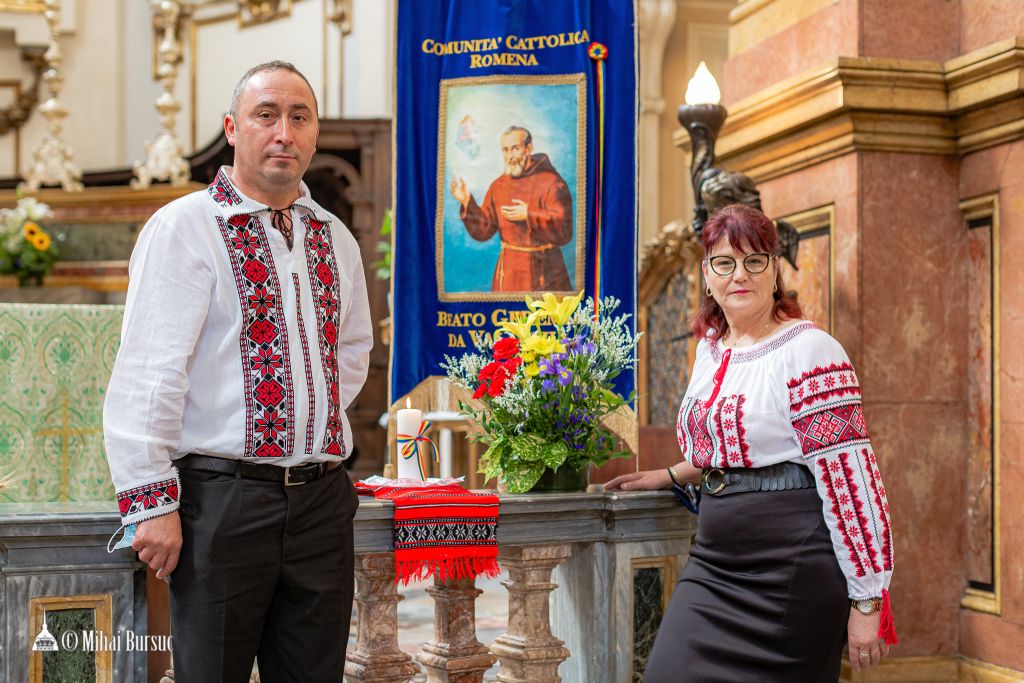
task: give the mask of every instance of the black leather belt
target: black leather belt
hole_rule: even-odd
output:
[[[700,490],[703,495],[722,496],[737,493],[759,491],[774,491],[812,488],[816,485],[813,476],[807,467],[791,462],[786,462],[760,468],[705,468],[702,472]]]
[[[283,467],[271,464],[256,463],[194,454],[189,454],[174,463],[178,468],[225,474],[248,478],[282,483],[286,486],[300,485],[317,480],[340,465],[340,463],[319,462],[293,467]]]

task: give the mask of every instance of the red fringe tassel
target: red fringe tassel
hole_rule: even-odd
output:
[[[432,576],[437,576],[443,581],[459,579],[471,579],[481,574],[493,578],[500,574],[500,569],[496,557],[477,557],[455,556],[451,557],[423,559],[417,558],[403,559],[396,557],[396,583],[400,581],[404,585],[413,580],[424,580]]]
[[[878,636],[884,640],[887,644],[892,645],[898,644],[899,641],[895,629],[893,612],[891,606],[889,592],[885,589],[882,590],[883,601]]]

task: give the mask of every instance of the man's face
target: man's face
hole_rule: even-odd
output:
[[[526,135],[523,131],[511,131],[502,135],[500,142],[502,155],[506,174],[513,177],[518,177],[522,175],[532,154],[532,144],[524,144]]]
[[[280,192],[282,187],[297,187],[313,156],[319,129],[315,101],[309,87],[301,77],[287,70],[279,69],[255,74],[248,82],[239,96],[235,116],[228,115],[225,120],[225,129],[229,143],[235,147],[234,172],[239,182],[265,191]]]

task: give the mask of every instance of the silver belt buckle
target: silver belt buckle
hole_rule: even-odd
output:
[[[300,481],[292,482],[290,476],[292,467],[286,467],[284,474],[284,486],[293,486],[304,485],[307,481]]]
[[[726,473],[724,469],[720,468],[705,469],[702,475],[702,481],[705,494],[715,495],[721,492],[726,486]],[[712,482],[713,475],[717,475],[717,481]]]

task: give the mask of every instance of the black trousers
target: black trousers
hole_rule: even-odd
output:
[[[175,680],[179,683],[246,683],[257,658],[262,683],[339,683],[343,673],[353,598],[354,566],[352,520],[358,505],[357,496],[343,468],[338,466],[321,479],[298,486],[186,469],[182,469],[181,516],[183,541],[179,563],[169,580]]]

